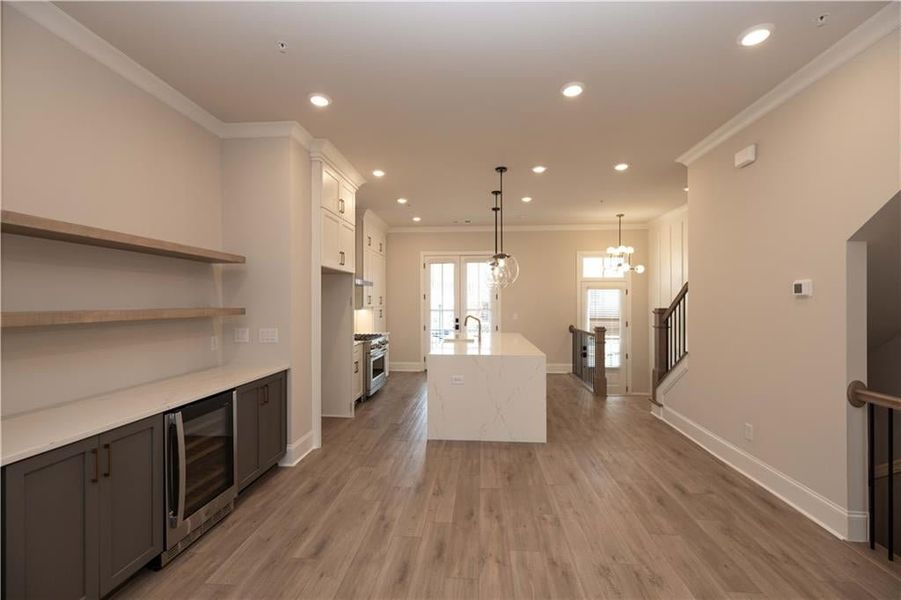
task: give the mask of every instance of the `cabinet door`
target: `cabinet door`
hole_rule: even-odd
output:
[[[259,445],[260,465],[265,470],[279,461],[285,452],[286,446],[286,379],[284,373],[271,378],[267,378],[261,387],[259,418]]]
[[[385,258],[382,254],[375,253],[373,256],[373,277],[374,289],[373,306],[379,308],[384,308],[386,304],[386,298],[385,294],[386,286],[386,271]]]
[[[338,202],[339,215],[341,216],[343,220],[353,225],[355,224],[355,193],[351,187],[342,182],[340,185],[340,190]]]
[[[321,214],[321,266],[333,269],[344,269],[339,263],[340,218],[328,211],[322,209]]]
[[[260,472],[259,440],[259,414],[260,390],[256,382],[237,388],[236,401],[237,451],[237,473],[239,491],[256,479]]]
[[[100,527],[100,593],[105,596],[163,551],[163,514],[164,424],[162,415],[158,415],[99,435],[100,497],[99,523]]]
[[[3,470],[5,535],[4,564],[4,596],[9,598],[99,599],[98,532],[99,461],[97,438],[93,437],[10,465]]]
[[[345,271],[353,273],[355,270],[355,252],[354,248],[355,242],[355,230],[353,226],[341,221],[339,236],[339,269]]]
[[[373,307],[376,294],[374,280],[376,276],[375,269],[375,259],[378,255],[372,250],[368,248],[364,251],[364,278],[368,281],[373,282],[373,286],[368,286],[363,289],[364,297],[363,306],[369,308]]]
[[[321,201],[321,207],[336,215],[339,215],[339,208],[340,186],[339,179],[333,174],[327,170],[323,170],[322,192]]]

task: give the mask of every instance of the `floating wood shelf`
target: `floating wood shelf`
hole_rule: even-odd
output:
[[[197,308],[124,309],[118,310],[79,310],[59,311],[3,312],[0,324],[4,329],[15,328],[104,323],[204,318],[245,315],[245,308],[226,308],[201,307]]]
[[[0,219],[3,233],[7,233],[135,252],[190,260],[207,263],[238,264],[247,262],[244,256],[124,233],[50,219],[11,211],[3,210]]]

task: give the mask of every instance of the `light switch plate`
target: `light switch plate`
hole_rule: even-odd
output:
[[[219,346],[219,343],[218,336],[214,335],[210,337],[210,351],[214,351],[218,350]]]
[[[234,343],[249,343],[250,340],[249,335],[249,328],[234,328]]]
[[[277,328],[259,328],[258,338],[260,343],[278,343],[279,339],[278,330]]]
[[[451,384],[454,385],[464,385],[464,376],[462,375],[452,375],[451,378]]]

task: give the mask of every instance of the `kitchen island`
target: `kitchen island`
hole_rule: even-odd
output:
[[[428,399],[428,439],[546,443],[546,355],[521,335],[514,332],[482,336],[481,341],[435,341],[427,358]]]

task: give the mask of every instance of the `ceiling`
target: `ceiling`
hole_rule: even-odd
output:
[[[423,218],[417,226],[491,223],[491,190],[498,187],[494,166],[506,164],[505,190],[507,222],[514,225],[610,223],[618,212],[626,213],[626,222],[642,222],[685,202],[686,172],[674,159],[884,6],[883,2],[809,2],[475,3],[439,4],[387,3],[77,2],[58,6],[220,119],[227,122],[296,120],[316,137],[329,138],[369,181],[358,192],[358,205],[375,209],[390,225],[413,225],[412,216]],[[774,35],[761,46],[746,48],[736,44],[740,32],[758,23],[774,23]],[[574,100],[561,96],[561,85],[573,80],[585,83],[585,92]],[[307,101],[313,91],[330,95],[332,106],[318,110]],[[537,163],[549,168],[542,176],[529,171]],[[618,161],[632,166],[622,174],[612,169]],[[828,24],[818,28],[816,17],[829,12]],[[369,174],[378,167],[388,173],[380,180]],[[406,207],[395,203],[398,196],[410,199]],[[279,52],[278,41],[287,42],[287,52]],[[535,199],[527,205],[519,200],[523,195]]]

